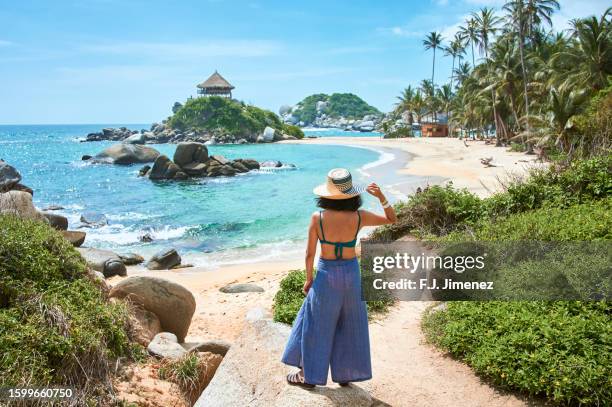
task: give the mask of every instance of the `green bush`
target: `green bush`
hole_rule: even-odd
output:
[[[458,228],[463,228],[478,221],[483,213],[482,200],[475,195],[464,189],[460,190],[454,188],[451,182],[444,186],[430,186],[421,192],[411,196],[408,201],[395,206],[398,220],[395,224],[378,227],[369,238],[376,241],[393,240],[413,232],[420,234],[431,234],[438,235],[445,234]]]
[[[292,270],[281,280],[279,289],[274,298],[274,321],[285,323],[292,325],[305,298],[303,291],[303,287],[306,280],[306,274],[305,270]],[[389,299],[390,300],[372,301],[366,303],[369,313],[379,313],[386,312],[393,301]]]
[[[21,386],[34,384],[38,386],[58,385],[71,386],[79,390],[82,402],[102,400],[110,394],[109,376],[111,360],[121,356],[130,354],[131,350],[126,332],[127,320],[127,311],[124,305],[108,303],[104,292],[87,275],[85,262],[76,250],[60,234],[44,223],[7,216],[0,217],[0,386]]]
[[[298,139],[303,139],[305,135],[304,134],[302,130],[297,126],[286,124],[283,127],[283,132],[288,135],[295,137]]]
[[[549,169],[532,171],[528,179],[507,184],[504,191],[484,200],[484,204],[487,214],[493,217],[511,214],[539,208],[545,205],[557,207],[565,207],[592,200],[604,198],[612,194],[612,167],[612,153],[586,160],[575,160],[565,167],[558,167],[554,166]]]
[[[612,354],[610,350],[612,327],[609,320],[612,309],[607,302],[582,302],[572,301],[544,302],[449,302],[445,311],[427,313],[424,317],[422,327],[429,341],[445,349],[471,366],[478,373],[500,386],[539,396],[545,396],[558,404],[574,404],[600,406],[612,404],[612,387],[609,376]]]

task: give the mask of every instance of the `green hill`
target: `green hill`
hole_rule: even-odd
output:
[[[381,115],[382,113],[376,108],[370,105],[358,96],[351,93],[334,93],[330,95],[321,93],[308,96],[298,103],[291,113],[298,120],[307,123],[313,123],[318,114],[317,107],[317,102],[326,102],[325,106],[320,112],[332,118],[360,119],[367,115]]]
[[[213,134],[230,134],[237,137],[242,137],[253,140],[268,126],[282,133],[302,138],[303,134],[299,128],[283,123],[275,113],[231,99],[215,96],[190,99],[171,116],[168,123],[170,127],[183,131],[192,131],[207,132]]]

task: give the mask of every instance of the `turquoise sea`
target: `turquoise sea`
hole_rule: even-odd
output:
[[[120,252],[135,252],[148,256],[163,248],[176,247],[188,263],[214,267],[219,264],[280,258],[302,248],[310,213],[315,210],[312,187],[324,181],[327,170],[338,166],[349,168],[356,179],[366,182],[360,168],[368,168],[381,157],[380,153],[368,149],[337,146],[276,144],[254,145],[209,145],[209,152],[232,158],[253,158],[260,161],[276,160],[297,165],[297,169],[261,170],[234,177],[207,178],[181,182],[154,182],[137,176],[141,165],[121,166],[84,163],[81,159],[83,154],[95,155],[113,142],[78,142],[88,133],[119,124],[99,125],[0,125],[0,157],[18,169],[23,177],[23,183],[34,189],[34,204],[41,209],[53,204],[64,207],[60,212],[68,217],[71,229],[81,228],[80,214],[91,211],[104,214],[110,223],[105,227],[83,229],[88,233],[85,246],[107,248]],[[331,130],[307,132],[319,136],[368,135]],[[152,145],[162,153],[172,157],[175,144]],[[149,243],[140,242],[139,237],[147,232],[155,239]],[[140,129],[150,126],[137,124],[125,127]],[[372,205],[372,200],[366,200],[366,206]]]

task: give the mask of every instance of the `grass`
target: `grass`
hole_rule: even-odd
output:
[[[163,360],[158,370],[158,375],[160,379],[170,381],[178,385],[188,402],[192,405],[199,397],[206,386],[210,382],[215,372],[217,366],[211,367],[207,358],[197,353],[189,353],[177,360]],[[215,357],[222,358],[219,356],[215,355]]]

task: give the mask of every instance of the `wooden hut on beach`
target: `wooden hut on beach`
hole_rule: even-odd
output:
[[[421,131],[422,137],[448,137],[449,133],[448,129],[448,125],[445,123],[435,123],[425,122],[421,124]]]
[[[207,79],[207,80],[197,85],[197,92],[198,96],[221,96],[231,98],[232,96],[232,91],[235,87],[232,85],[216,71]]]

